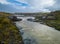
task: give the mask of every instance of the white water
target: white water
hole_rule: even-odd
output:
[[[49,27],[45,25],[40,24],[35,22],[29,22],[31,21],[22,20],[24,21],[16,22],[16,26],[20,29],[20,31],[22,34],[23,39],[25,44],[60,44],[60,32],[56,30],[53,28]],[[19,28],[22,27],[22,29]]]

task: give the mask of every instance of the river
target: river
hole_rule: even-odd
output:
[[[51,27],[49,27],[49,26],[38,23],[25,20],[21,21],[16,22],[16,25],[19,29],[23,38],[24,44],[60,44],[60,32]]]

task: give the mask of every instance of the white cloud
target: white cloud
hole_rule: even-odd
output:
[[[9,4],[11,3],[6,1],[8,0],[0,0],[0,3],[3,4]]]
[[[54,5],[55,1],[53,0],[14,0],[16,1],[24,3],[30,5],[28,6],[20,6],[20,4],[16,5],[18,4],[14,3],[7,2],[7,0],[0,0],[0,3],[5,4],[10,4],[11,5],[15,8],[19,10],[23,10],[23,12],[36,12],[41,11],[46,12],[44,11],[49,12],[51,11],[48,9],[45,8],[48,7],[49,7]]]
[[[23,10],[32,11],[30,12],[35,11],[43,11],[46,12],[44,11],[49,12],[51,11],[49,9],[45,9],[45,7],[49,7],[54,5],[55,1],[53,0],[15,0],[17,1],[25,3],[28,3],[30,5],[26,7],[22,7],[25,9]]]
[[[54,4],[54,0],[30,0],[29,4],[36,9],[39,9],[44,8],[50,6],[52,6]]]
[[[52,12],[48,9],[41,9],[41,12]]]

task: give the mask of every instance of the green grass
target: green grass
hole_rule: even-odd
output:
[[[15,44],[19,44],[22,43],[23,44],[22,38],[20,33],[16,26],[15,26],[11,20],[6,17],[0,17],[0,43],[3,42],[5,43],[3,44],[13,44],[11,43]]]
[[[60,11],[55,11],[48,14],[53,14],[54,15],[56,19],[54,20],[47,20],[49,19],[42,20],[46,25],[50,26],[55,28],[55,29],[60,31]],[[38,19],[39,23],[41,19],[40,16],[36,16],[36,19]],[[46,15],[48,15],[47,13]]]

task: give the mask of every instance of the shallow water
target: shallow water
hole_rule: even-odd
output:
[[[32,22],[24,20],[22,21],[16,22],[16,26],[19,28],[23,38],[23,40],[25,44],[60,44],[60,32],[51,27],[41,24],[34,22]]]

